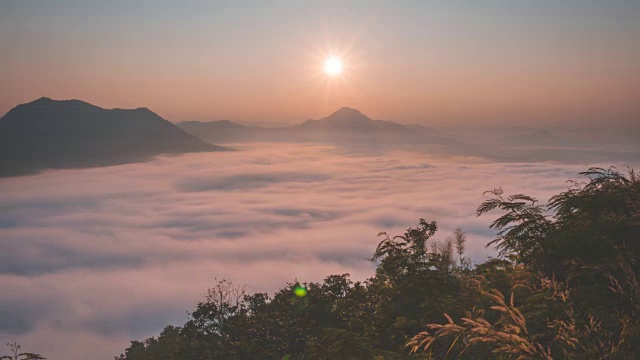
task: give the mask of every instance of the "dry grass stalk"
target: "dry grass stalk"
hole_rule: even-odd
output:
[[[489,309],[499,312],[501,316],[500,320],[492,324],[484,318],[484,310],[480,309],[469,312],[462,318],[460,324],[456,324],[448,314],[444,314],[448,323],[444,324],[429,324],[428,328],[433,332],[422,332],[413,337],[407,346],[411,348],[411,353],[432,349],[435,341],[455,335],[455,339],[449,348],[447,354],[451,351],[458,340],[462,339],[464,346],[460,353],[461,354],[473,345],[481,343],[490,345],[493,353],[505,355],[511,358],[520,359],[538,358],[548,360],[552,360],[550,349],[530,340],[525,318],[519,309],[515,308],[513,294],[507,304],[503,294],[494,289],[489,292],[481,291],[482,295],[491,299],[496,304]]]

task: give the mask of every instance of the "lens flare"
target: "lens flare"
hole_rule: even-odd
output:
[[[294,294],[299,297],[303,297],[307,295],[307,291],[306,287],[299,285],[294,288]]]

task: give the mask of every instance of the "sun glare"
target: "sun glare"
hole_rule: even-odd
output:
[[[324,68],[325,73],[330,76],[336,76],[340,74],[343,70],[343,66],[342,62],[339,58],[335,57],[330,57],[325,61]]]

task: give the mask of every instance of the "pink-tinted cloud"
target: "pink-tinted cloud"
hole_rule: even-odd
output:
[[[330,274],[349,272],[357,280],[373,275],[373,266],[367,259],[376,247],[378,231],[399,234],[422,218],[440,221],[439,239],[459,225],[469,233],[468,255],[477,262],[493,253],[483,247],[493,234],[488,228],[490,217],[475,218],[475,210],[485,190],[503,186],[507,192],[527,192],[544,200],[566,186],[565,179],[574,178],[585,166],[532,163],[489,163],[476,158],[443,159],[419,153],[393,152],[383,155],[345,153],[334,147],[314,145],[243,144],[242,151],[162,157],[146,163],[92,169],[51,171],[35,176],[0,179],[0,239],[0,285],[5,290],[0,301],[0,342],[18,340],[28,350],[41,352],[51,358],[85,359],[89,357],[108,358],[122,351],[130,340],[157,334],[166,323],[181,324],[215,277],[248,284],[252,291],[274,291],[295,278],[305,281],[317,281]]]

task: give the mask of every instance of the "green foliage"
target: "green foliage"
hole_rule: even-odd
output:
[[[493,300],[499,302],[497,298],[508,291],[512,292],[512,303],[494,305],[489,309],[503,313],[499,318],[485,320],[486,312],[470,314],[455,321],[447,315],[447,324],[431,323],[426,331],[415,336],[410,343],[414,351],[435,349],[437,339],[450,343],[450,350],[461,356],[471,349],[490,351],[505,358],[567,358],[584,359],[634,358],[640,351],[640,316],[638,269],[640,256],[640,180],[632,170],[625,176],[614,169],[593,168],[583,173],[590,180],[584,183],[572,182],[568,190],[552,197],[546,207],[539,205],[534,198],[520,194],[505,197],[500,189],[489,192],[494,196],[478,207],[478,216],[493,210],[500,210],[504,213],[490,225],[497,230],[497,238],[491,242],[502,255],[515,261],[515,267],[501,260],[476,266],[476,273],[484,276],[482,281],[493,288]],[[505,318],[505,309],[519,315]],[[454,335],[461,343],[449,338]],[[514,282],[517,273],[520,279]]]
[[[478,215],[500,210],[501,214],[491,225],[498,235],[487,245],[496,247],[500,257],[472,266],[464,255],[466,235],[460,228],[444,240],[436,241],[437,224],[420,219],[417,227],[408,229],[403,235],[391,237],[385,232],[371,259],[376,265],[375,276],[363,282],[353,282],[347,274],[329,276],[321,283],[290,283],[271,297],[266,294],[247,294],[244,288],[223,280],[213,286],[182,328],[169,326],[156,338],[133,342],[118,359],[275,359],[442,359],[446,358],[549,359],[602,359],[633,358],[640,352],[640,292],[640,181],[632,170],[625,176],[613,169],[591,169],[583,174],[589,179],[584,183],[573,182],[568,190],[552,197],[547,206],[540,205],[535,198],[521,194],[506,196],[501,189],[490,191],[491,197],[478,208]],[[307,289],[306,296],[296,296],[295,289],[302,286]]]

